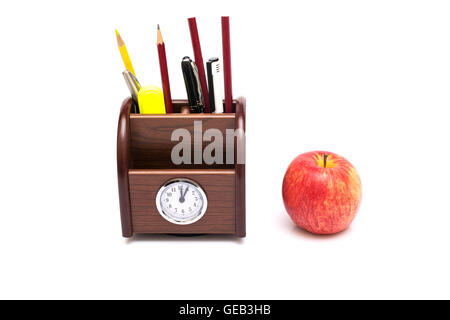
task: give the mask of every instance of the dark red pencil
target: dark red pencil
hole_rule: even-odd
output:
[[[196,21],[195,17],[188,19],[192,43],[196,65],[197,65],[199,77],[201,88],[203,94],[205,106],[205,112],[210,113],[210,108],[209,97],[207,87],[207,85],[203,60],[201,49],[198,32]]]
[[[230,38],[229,21],[229,17],[222,17],[222,36],[223,58],[224,81],[225,101],[225,113],[233,113],[233,109],[232,104],[233,100],[232,89],[231,59]]]
[[[170,84],[168,70],[166,57],[165,46],[160,29],[158,24],[157,35],[157,45],[160,65],[161,77],[164,96],[165,107],[166,109],[166,113],[173,113],[172,101],[170,89]]]

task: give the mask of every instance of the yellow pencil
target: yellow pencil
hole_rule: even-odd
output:
[[[136,75],[130,59],[124,42],[117,30],[115,31],[116,33],[117,41],[120,53],[125,66],[126,70],[130,71],[135,77]]]

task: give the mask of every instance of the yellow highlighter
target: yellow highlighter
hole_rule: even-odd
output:
[[[164,101],[164,97],[162,89],[154,85],[148,85],[141,88],[138,93],[138,101],[139,109],[141,114],[166,114],[166,111]]]

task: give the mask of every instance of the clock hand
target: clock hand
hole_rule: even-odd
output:
[[[184,203],[185,201],[185,196],[189,188],[190,187],[187,187],[183,195],[182,188],[181,190],[181,196],[179,200],[180,203]]]
[[[180,195],[179,202],[181,202],[182,204],[183,200],[183,186],[180,186]]]
[[[183,198],[184,199],[186,194],[187,194],[189,187],[187,187],[184,193]]]

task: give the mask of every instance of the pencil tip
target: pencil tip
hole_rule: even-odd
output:
[[[119,46],[123,46],[124,44],[124,42],[119,33],[117,30],[117,29],[115,30],[116,34],[117,41]]]
[[[163,40],[160,28],[159,29],[159,25],[158,23],[157,36],[157,44],[162,44],[163,42]]]

